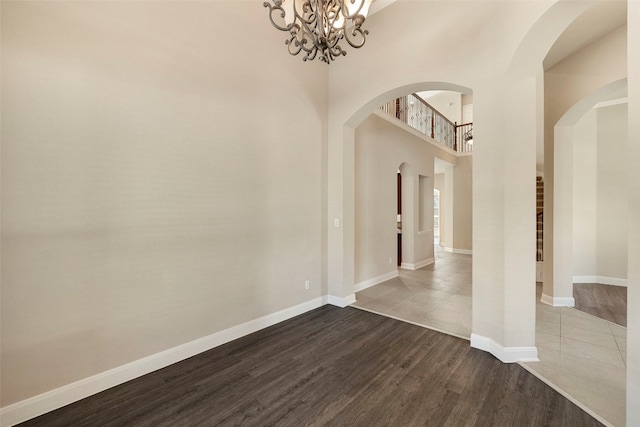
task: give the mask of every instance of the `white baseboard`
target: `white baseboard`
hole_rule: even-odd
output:
[[[604,276],[573,276],[573,283],[581,284],[579,283],[592,284],[596,283],[600,284],[628,287],[628,279],[608,277]]]
[[[449,247],[444,247],[444,250],[447,252],[459,254],[463,254],[472,255],[473,250],[464,249],[460,249]]]
[[[329,304],[342,308],[346,307],[356,302],[356,298],[355,293],[352,294],[345,297],[337,297],[332,295],[328,295],[326,298],[326,302]]]
[[[432,257],[421,261],[415,264],[415,269],[419,269],[429,265],[431,265],[435,263],[435,258]]]
[[[431,264],[435,263],[435,259],[433,258],[428,258],[430,259],[423,260],[416,263],[401,263],[401,264],[400,268],[405,269],[412,270],[416,270]]]
[[[0,426],[5,427],[12,426],[95,394],[201,353],[236,339],[260,330],[322,306],[328,302],[335,305],[331,298],[338,299],[330,296],[315,299],[247,322],[213,334],[135,361],[47,392],[2,408],[0,408]],[[349,297],[338,300],[348,301]]]
[[[531,347],[504,347],[490,338],[471,333],[471,347],[485,351],[490,353],[504,363],[527,362],[535,362],[539,361],[537,354],[537,349],[535,346]]]
[[[354,285],[354,291],[359,292],[363,290],[371,287],[396,277],[398,277],[399,274],[396,268],[392,271],[384,274],[365,281],[363,281]]]
[[[572,297],[553,297],[543,293],[541,297],[541,302],[548,305],[555,307],[575,307],[575,299]]]

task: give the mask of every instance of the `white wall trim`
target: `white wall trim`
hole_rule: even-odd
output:
[[[415,264],[415,269],[419,269],[429,265],[431,265],[435,263],[435,258],[432,257],[418,262],[418,263]]]
[[[587,284],[599,284],[619,286],[628,287],[628,280],[623,278],[617,278],[602,276],[573,276],[573,283],[576,284],[584,283]]]
[[[331,300],[336,297],[320,297],[244,323],[199,339],[178,346],[135,361],[78,381],[7,406],[0,409],[0,423],[2,427],[15,425],[100,392],[201,353],[236,339],[268,327],[322,306],[328,302],[335,305]],[[346,301],[349,297],[339,299]],[[354,302],[356,295],[352,295]]]
[[[412,270],[416,270],[431,264],[435,263],[435,258],[430,258],[423,260],[416,263],[401,263],[401,264],[400,268],[405,269]]]
[[[450,247],[446,247],[443,249],[447,252],[459,254],[465,254],[472,255],[472,252],[474,251],[467,249],[459,249]]]
[[[619,98],[607,101],[603,101],[596,104],[593,108],[600,108],[618,105],[623,104],[628,104],[628,97],[623,97],[625,98]]]
[[[490,353],[504,363],[529,362],[535,362],[539,361],[537,353],[537,347],[504,347],[490,338],[475,334],[472,333],[470,341],[471,343],[471,347],[485,351]]]
[[[394,278],[399,276],[397,268],[395,270],[373,278],[361,282],[354,285],[354,292],[359,292],[365,289],[369,288],[378,284]]]
[[[355,293],[352,294],[345,297],[339,297],[331,295],[328,295],[326,300],[328,304],[336,306],[342,308],[346,307],[356,302],[356,298]]]
[[[463,254],[472,255],[473,251],[468,249],[459,249],[453,248],[453,253],[459,254]]]
[[[557,307],[575,307],[575,299],[572,297],[553,297],[543,293],[541,297],[541,302],[550,306]]]

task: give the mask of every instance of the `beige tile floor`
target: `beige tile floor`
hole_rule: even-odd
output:
[[[582,407],[606,425],[618,427],[625,426],[626,358],[626,328],[617,325],[571,308],[555,308],[539,303],[542,286],[538,285],[536,331],[536,341],[540,362],[523,363],[524,367]],[[471,332],[471,255],[450,254],[437,249],[435,264],[415,271],[399,270],[399,277],[387,281],[357,293],[355,307],[409,322],[463,338],[469,339]]]
[[[626,396],[626,328],[572,308],[551,307],[538,302],[537,306],[536,333],[536,343],[540,362],[524,363],[525,368],[537,375],[555,388],[560,390],[582,406],[587,408],[603,423],[618,427],[625,426]],[[537,298],[539,302],[542,287],[538,284]]]
[[[357,301],[352,306],[399,319],[464,338],[469,340],[471,333],[471,255],[453,254],[438,249],[435,255],[436,263],[414,271],[400,269],[398,277],[356,293]]]

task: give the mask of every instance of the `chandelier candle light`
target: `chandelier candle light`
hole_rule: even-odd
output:
[[[361,48],[365,43],[368,31],[361,28],[373,0],[272,0],[263,2],[264,6],[269,8],[269,15],[272,25],[279,30],[288,32],[291,36],[285,42],[291,55],[296,55],[304,51],[303,61],[312,60],[317,58],[328,64],[340,56],[344,56],[347,52],[338,44],[343,38],[349,45],[355,48]]]

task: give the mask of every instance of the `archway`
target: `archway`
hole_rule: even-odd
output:
[[[423,111],[425,119],[407,120],[422,131],[418,132],[397,119],[392,109],[391,116],[381,110],[369,115],[354,131],[354,195],[355,199],[354,216],[354,267],[355,291],[359,292],[356,307],[391,316],[468,339],[471,331],[471,258],[468,252],[442,255],[438,266],[432,266],[435,262],[434,237],[434,194],[436,159],[452,167],[462,161],[460,179],[460,209],[470,223],[471,213],[470,199],[471,192],[462,190],[472,186],[469,153],[460,153],[433,139],[423,125],[429,115]],[[438,111],[444,111],[441,106],[458,97],[458,106],[462,111],[462,96],[460,92],[443,92],[440,105],[437,100],[429,106]],[[398,264],[393,261],[397,240],[401,240],[402,262]],[[411,112],[411,101],[424,102],[421,98],[410,98],[404,105]],[[401,210],[396,209],[398,193],[401,201]],[[416,109],[410,117],[423,117]],[[463,231],[471,240],[471,229],[467,228]],[[395,187],[398,172],[401,186]],[[453,176],[450,189],[453,193]],[[402,212],[401,217],[396,218],[398,212]]]
[[[472,94],[471,89],[457,84],[444,82],[417,82],[388,90],[368,101],[354,112],[342,125],[342,143],[340,148],[342,162],[341,169],[340,191],[342,202],[342,230],[329,230],[329,244],[342,248],[342,252],[334,252],[329,254],[328,265],[328,287],[329,301],[333,304],[339,306],[347,306],[355,301],[354,287],[355,283],[355,244],[354,240],[355,232],[355,187],[354,183],[355,163],[355,129],[372,113],[389,100],[412,93],[433,90],[442,90],[455,91],[464,94]]]
[[[552,289],[545,288],[542,295],[542,301],[553,306],[566,306],[573,307],[575,303],[573,296],[574,257],[573,253],[574,223],[573,200],[574,185],[573,181],[574,141],[573,129],[577,122],[590,110],[600,102],[616,98],[626,97],[627,87],[627,79],[620,79],[604,86],[594,91],[572,106],[557,123],[554,128],[554,181],[553,242],[554,246],[553,259],[553,276]]]

